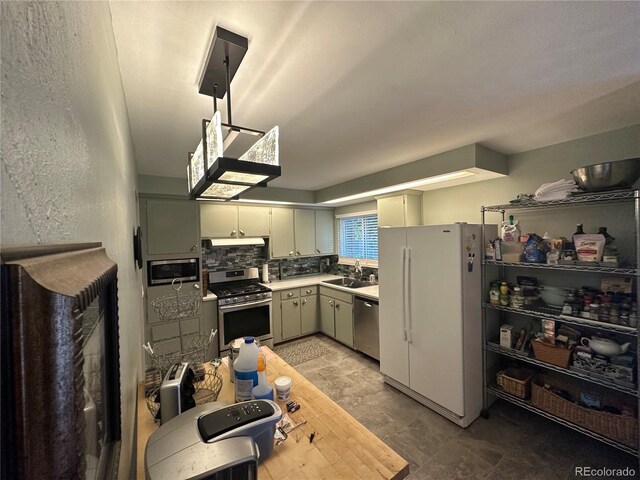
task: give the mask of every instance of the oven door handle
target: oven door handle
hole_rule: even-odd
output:
[[[252,307],[267,305],[272,303],[272,299],[271,298],[263,300],[239,304],[241,305],[223,305],[219,306],[219,310],[224,313],[225,312],[229,312],[246,309]]]

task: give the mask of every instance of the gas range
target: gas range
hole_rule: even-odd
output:
[[[218,298],[219,305],[238,305],[271,299],[272,297],[271,289],[259,283],[257,268],[248,268],[250,269],[234,270],[219,272],[211,272],[209,275],[209,288]]]

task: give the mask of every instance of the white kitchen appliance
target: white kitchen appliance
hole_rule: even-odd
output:
[[[467,427],[478,417],[482,408],[482,396],[481,271],[482,234],[480,225],[457,224],[388,228],[380,228],[379,233],[379,297],[380,367],[386,382],[439,413],[462,427]],[[487,238],[495,238],[497,231],[495,226],[486,226],[492,230],[486,233]]]

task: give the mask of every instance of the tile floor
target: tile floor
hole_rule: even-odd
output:
[[[489,419],[478,419],[466,429],[461,428],[384,383],[377,362],[362,354],[354,351],[321,334],[317,334],[318,338],[330,345],[333,353],[296,365],[297,370],[390,446],[410,463],[410,479],[486,479],[495,480],[518,479],[576,479],[575,466],[619,468],[630,467],[635,470],[635,477],[590,476],[584,478],[638,478],[638,458],[632,456],[501,400],[491,406]]]

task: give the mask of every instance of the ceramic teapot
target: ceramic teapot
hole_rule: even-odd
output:
[[[625,343],[621,345],[612,340],[604,338],[594,337],[590,338],[584,337],[581,340],[582,345],[588,347],[596,353],[607,356],[615,356],[624,354],[627,350],[630,344],[629,342]]]

